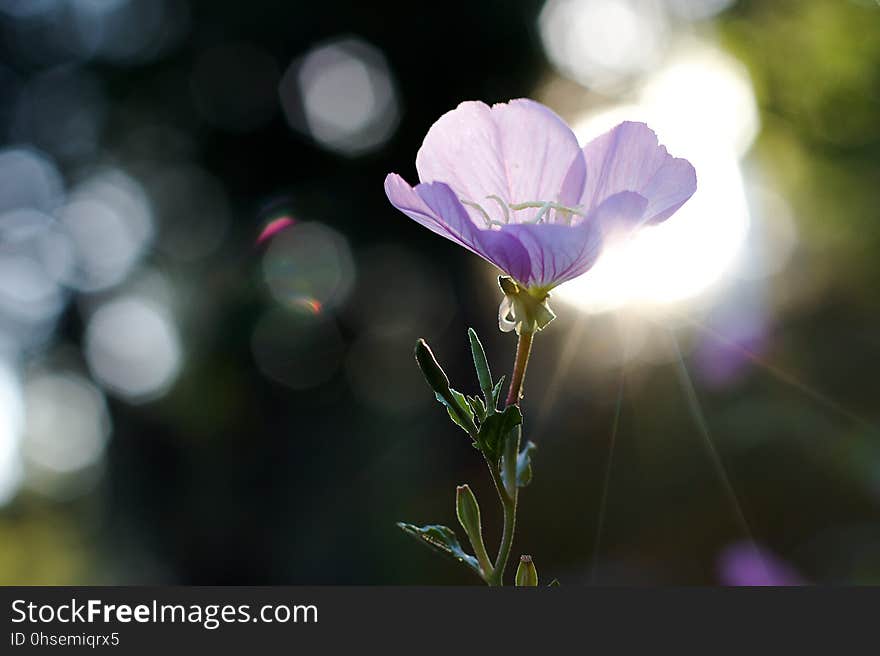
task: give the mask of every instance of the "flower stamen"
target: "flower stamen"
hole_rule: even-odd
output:
[[[493,225],[493,221],[490,217],[486,211],[482,206],[475,202],[463,199],[461,199],[462,204],[472,207],[480,212],[486,223],[488,228]]]
[[[586,216],[583,212],[583,206],[568,207],[559,203],[548,201],[529,201],[510,205],[510,208],[515,211],[526,209],[535,208],[540,210],[534,218],[527,222],[537,224],[541,221],[548,210],[552,209],[566,218],[569,225],[574,216]]]
[[[478,203],[469,200],[461,199],[462,203],[477,210],[483,219],[488,229],[494,226],[502,227],[511,223],[511,212],[529,209],[538,209],[537,214],[531,219],[522,223],[538,224],[546,218],[549,222],[549,211],[553,210],[570,225],[574,216],[585,216],[582,205],[571,207],[550,201],[528,201],[520,203],[507,203],[497,195],[490,195],[485,198],[495,201],[503,212],[504,221],[493,219],[485,209]]]
[[[510,216],[507,203],[503,199],[498,196],[493,194],[486,197],[487,199],[491,199],[497,202],[501,209],[504,215],[504,223],[507,224],[510,222]]]

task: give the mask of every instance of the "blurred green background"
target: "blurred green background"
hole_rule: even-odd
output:
[[[489,265],[407,220],[386,202],[381,183],[389,170],[415,181],[414,156],[430,123],[462,100],[535,97],[562,115],[585,142],[626,117],[649,122],[672,153],[696,164],[699,192],[673,220],[604,255],[595,271],[557,290],[551,302],[559,318],[538,337],[525,388],[525,435],[538,444],[534,483],[523,493],[515,552],[533,554],[542,577],[573,585],[880,583],[880,440],[876,372],[880,367],[880,228],[880,5],[873,0],[616,0],[452,1],[443,4],[205,0],[0,0],[0,584],[440,584],[473,582],[466,572],[419,547],[394,527],[395,520],[454,525],[454,486],[467,481],[481,498],[488,541],[498,538],[499,516],[484,469],[420,378],[411,355],[415,338],[426,337],[459,389],[476,392],[465,331],[471,325],[480,333],[497,376],[511,366],[516,339],[496,329],[498,294]]]

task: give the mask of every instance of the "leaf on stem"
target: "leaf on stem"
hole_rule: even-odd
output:
[[[477,442],[479,446],[491,463],[497,464],[501,456],[506,438],[510,432],[522,423],[522,415],[518,406],[512,405],[505,408],[502,412],[488,415],[480,427]]]
[[[519,454],[517,458],[517,466],[516,470],[517,476],[517,487],[526,487],[532,481],[532,472],[531,461],[533,453],[537,450],[537,446],[533,442],[528,441],[525,446]]]
[[[482,398],[478,396],[469,396],[465,397],[471,409],[479,420],[482,422],[485,418],[487,414],[487,410]]]
[[[530,484],[532,477],[532,471],[531,462],[533,454],[537,450],[537,446],[529,440],[517,456],[516,469],[516,481],[517,487],[525,487]],[[501,470],[505,470],[504,458],[502,456]]]
[[[473,359],[480,387],[485,399],[485,403],[489,413],[490,414],[494,412],[496,406],[493,402],[493,386],[491,374],[488,362],[482,345],[476,333],[473,328],[469,328],[468,333]]]
[[[496,382],[495,386],[492,391],[492,407],[497,408],[499,403],[502,392],[503,385],[506,379],[506,375],[502,375],[500,379]]]
[[[475,571],[478,575],[482,575],[477,559],[462,549],[453,530],[443,525],[427,525],[422,527],[398,521],[397,526],[421,543],[460,562]]]
[[[449,389],[446,396],[440,394],[439,392],[435,393],[436,399],[445,406],[451,420],[457,425],[470,435],[474,427],[474,413],[463,394],[453,389]]]

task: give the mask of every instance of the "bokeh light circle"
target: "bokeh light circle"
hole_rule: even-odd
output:
[[[176,326],[167,311],[156,303],[136,296],[122,296],[99,306],[88,320],[85,338],[85,353],[91,372],[102,385],[114,393],[132,402],[148,401],[163,395],[174,382],[182,365],[182,349]]]
[[[319,313],[327,308],[339,305],[348,295],[354,281],[354,264],[348,244],[342,235],[328,226],[315,222],[296,222],[271,238],[263,259],[263,276],[272,296],[284,307],[310,313]]]

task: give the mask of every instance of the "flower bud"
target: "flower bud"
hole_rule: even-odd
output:
[[[530,555],[522,555],[516,572],[515,583],[516,587],[534,587],[538,586],[538,577],[536,568]]]
[[[481,538],[481,523],[480,510],[476,499],[473,493],[467,484],[457,487],[456,500],[456,511],[459,522],[473,544],[475,537]]]
[[[456,487],[456,511],[459,522],[470,540],[485,578],[492,574],[493,569],[484,545],[482,536],[481,519],[479,506],[475,496],[467,484]]]
[[[450,386],[449,381],[445,373],[436,360],[431,350],[424,339],[418,339],[415,349],[415,357],[420,368],[425,378],[432,389],[444,398],[450,397]]]

